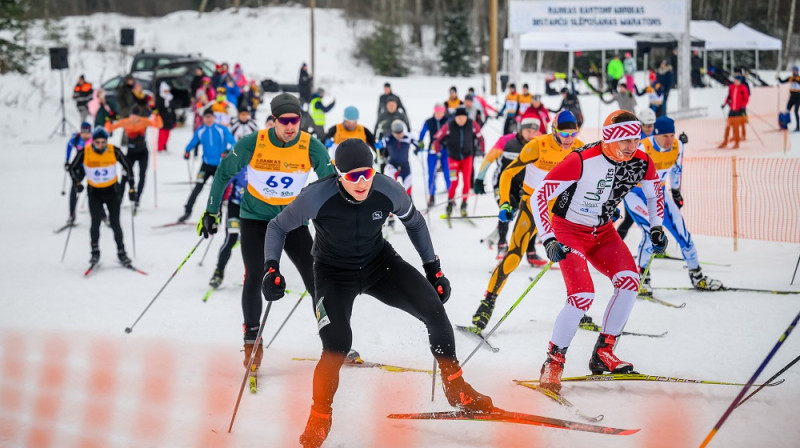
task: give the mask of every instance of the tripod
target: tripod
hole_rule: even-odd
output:
[[[61,92],[60,106],[61,114],[61,120],[59,123],[58,122],[48,138],[52,138],[58,130],[60,125],[61,131],[60,133],[61,137],[66,136],[66,127],[69,123],[70,128],[75,130],[75,126],[67,120],[65,110],[64,88],[63,75],[63,69],[58,69],[60,74]]]

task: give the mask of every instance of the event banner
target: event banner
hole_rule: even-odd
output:
[[[509,33],[523,33],[531,31],[564,31],[568,30],[597,31],[612,31],[625,33],[656,32],[682,33],[686,26],[686,0],[519,0],[510,0],[509,5]]]

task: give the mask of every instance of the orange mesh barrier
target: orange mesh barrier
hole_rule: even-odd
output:
[[[692,233],[717,236],[800,243],[800,159],[768,158],[686,157],[684,161],[682,189],[685,205],[682,211],[688,227]]]

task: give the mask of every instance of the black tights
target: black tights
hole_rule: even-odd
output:
[[[798,110],[800,107],[800,92],[791,92],[789,98],[786,109],[791,112],[791,109],[794,108],[794,112],[796,127],[796,129],[800,129],[800,116]]]
[[[433,287],[420,272],[400,257],[389,244],[385,243],[385,247],[376,259],[360,270],[345,270],[340,267],[314,263],[314,274],[319,300],[317,312],[319,335],[322,341],[323,353],[315,369],[313,388],[314,408],[320,412],[330,412],[332,401],[339,384],[339,370],[352,345],[352,332],[350,321],[355,297],[360,294],[367,294],[392,307],[407,312],[425,324],[429,336],[430,350],[439,363],[443,373],[451,374],[459,369],[455,348],[453,330],[443,305]]]
[[[103,207],[105,203],[109,213],[108,217],[114,236],[118,251],[124,251],[123,233],[120,224],[120,206],[117,194],[118,187],[116,184],[109,187],[103,188],[98,188],[88,187],[88,201],[91,220],[90,234],[92,247],[97,247],[99,240],[99,234],[100,224],[105,214]]]

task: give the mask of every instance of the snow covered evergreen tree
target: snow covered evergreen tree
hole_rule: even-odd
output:
[[[445,19],[444,28],[444,36],[440,51],[440,61],[443,73],[449,76],[468,76],[474,73],[472,62],[473,56],[473,47],[469,28],[467,23],[468,17],[466,13],[462,12],[448,15]]]
[[[405,76],[409,71],[403,58],[404,50],[404,46],[402,38],[399,33],[391,23],[382,22],[375,26],[374,33],[359,40],[359,50],[356,56],[361,59],[366,60],[373,68],[378,75],[389,76]]]
[[[5,0],[0,2],[0,74],[11,72],[26,73],[29,64],[34,61],[34,53],[27,43],[26,32],[30,25],[29,10],[29,0]]]

